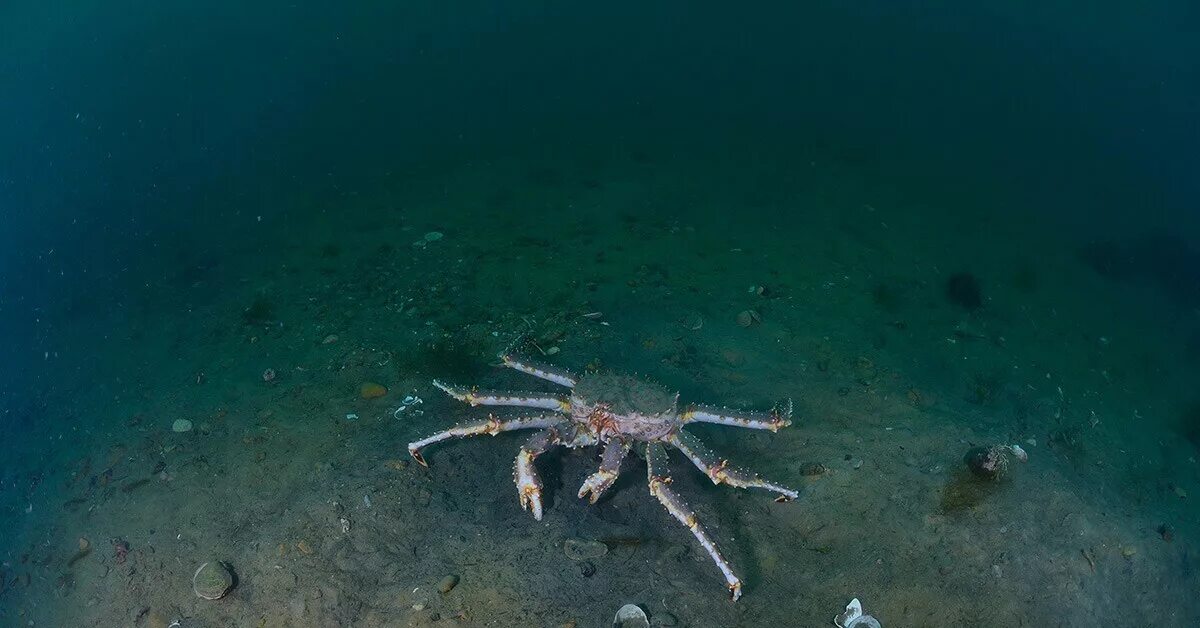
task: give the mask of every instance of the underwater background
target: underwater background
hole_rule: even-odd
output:
[[[0,5],[0,626],[608,626],[622,604],[638,604],[653,626],[828,626],[854,597],[885,626],[1194,626],[1200,623],[1200,176],[1200,7],[1194,3],[942,2],[675,3],[309,2],[12,1]],[[637,372],[696,402],[763,411],[791,398],[794,425],[776,433],[707,425],[688,427],[722,456],[802,492],[792,503],[713,483],[672,452],[673,489],[692,507],[746,585],[734,603],[707,554],[646,490],[646,463],[631,455],[615,487],[594,506],[573,494],[598,463],[595,449],[557,449],[538,460],[547,491],[542,522],[522,511],[510,477],[524,433],[436,444],[414,465],[405,444],[485,413],[442,395],[431,381],[548,392],[554,386],[496,366],[499,352],[510,349],[578,373]],[[211,601],[194,584],[198,568],[218,563],[233,586]],[[1005,458],[1004,472],[987,479],[965,462],[982,449]]]

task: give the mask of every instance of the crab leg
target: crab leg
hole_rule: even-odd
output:
[[[622,439],[620,440],[611,440],[606,444],[601,457],[601,464],[599,470],[588,477],[579,490],[578,497],[582,499],[590,493],[590,503],[594,504],[602,494],[606,490],[614,483],[618,476],[621,463],[630,449],[632,443],[628,440]]]
[[[468,388],[447,384],[434,379],[433,385],[454,398],[472,405],[531,407],[565,412],[569,411],[570,405],[569,399],[563,396],[539,393],[514,393],[487,391],[480,391],[474,388]]]
[[[461,423],[441,432],[436,433],[420,440],[409,443],[408,450],[411,456],[422,466],[429,466],[421,455],[420,450],[429,445],[454,438],[459,438],[482,435],[495,435],[502,432],[526,429],[534,429],[547,428],[564,422],[567,418],[556,415],[544,415],[506,419],[500,419],[490,414],[488,419],[484,420]]]
[[[667,487],[672,481],[667,469],[667,452],[660,443],[648,443],[646,449],[646,457],[648,465],[648,481],[650,493],[660,501],[668,512],[688,528],[714,561],[723,574],[733,599],[737,600],[741,593],[741,582],[715,545],[697,521],[695,515],[678,496]]]
[[[727,410],[708,406],[696,405],[688,406],[680,415],[682,422],[701,422],[753,429],[763,429],[775,432],[784,427],[791,425],[792,405],[790,399],[784,407],[775,409],[768,413],[754,412],[734,413]]]
[[[558,430],[554,426],[533,435],[521,449],[516,458],[514,469],[514,480],[518,490],[519,498],[522,508],[530,511],[535,519],[541,521],[543,514],[543,508],[541,496],[542,484],[533,463],[536,457],[548,450],[552,446],[561,442]]]
[[[714,484],[724,483],[737,488],[761,488],[781,494],[775,501],[788,501],[798,497],[798,492],[780,485],[767,481],[747,470],[729,466],[729,460],[720,458],[697,437],[683,430],[679,430],[664,439],[676,448],[692,461],[695,466],[711,478]]]
[[[557,367],[528,360],[523,358],[519,360],[508,354],[503,354],[499,356],[505,366],[530,375],[568,387],[575,387],[576,379],[568,370]]]

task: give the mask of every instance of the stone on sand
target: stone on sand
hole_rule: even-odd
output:
[[[191,420],[181,418],[174,421],[172,425],[172,431],[176,433],[183,433],[190,432],[193,428],[193,424]]]
[[[364,399],[373,399],[381,397],[387,394],[388,391],[386,387],[380,384],[373,382],[364,382],[360,388],[360,396]]]

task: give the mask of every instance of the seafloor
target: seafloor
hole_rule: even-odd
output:
[[[607,626],[619,605],[639,603],[659,626],[822,626],[855,596],[886,626],[1195,626],[1200,613],[1198,418],[1194,396],[1200,355],[1195,304],[1171,292],[1181,284],[1152,281],[1155,267],[1113,268],[1131,257],[1088,246],[1096,237],[1028,211],[979,203],[978,196],[917,197],[881,189],[819,162],[804,172],[736,156],[705,161],[667,152],[633,152],[585,162],[494,161],[392,173],[319,200],[277,199],[298,209],[287,219],[246,220],[254,247],[168,258],[158,276],[120,303],[86,307],[61,327],[42,382],[4,445],[0,465],[0,624],[7,626]],[[541,458],[549,499],[542,523],[521,512],[511,480],[512,460],[525,435],[509,434],[431,447],[428,470],[408,461],[406,442],[479,413],[436,392],[430,379],[538,390],[550,385],[495,366],[495,355],[519,338],[526,352],[581,372],[596,368],[642,373],[681,391],[682,399],[759,409],[793,398],[796,424],[777,434],[712,426],[693,428],[715,449],[772,479],[803,489],[800,500],[777,505],[768,494],[714,486],[677,454],[673,487],[692,505],[746,582],[745,597],[731,604],[716,569],[692,539],[647,493],[644,462],[630,458],[614,491],[594,507],[574,498],[576,488],[598,463],[593,450],[560,451]],[[997,482],[971,479],[962,458],[971,446],[1019,443],[1030,457]],[[191,589],[196,566],[215,558],[231,565],[238,585],[220,601],[199,600]],[[977,277],[983,301],[974,309],[948,298],[945,283],[957,272]],[[565,540],[603,542],[607,552],[581,563],[564,554]],[[369,400],[359,395],[365,381],[387,386],[387,395]],[[1141,235],[1112,233],[1119,251]],[[177,418],[194,423],[189,433],[171,431]],[[395,413],[407,394],[424,402]],[[444,594],[438,584],[450,574],[459,582]],[[737,323],[746,309],[757,313],[748,328]]]

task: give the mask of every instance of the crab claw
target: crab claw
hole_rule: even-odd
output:
[[[543,513],[543,508],[541,496],[542,485],[533,466],[533,456],[528,450],[522,450],[518,456],[515,467],[515,480],[518,490],[520,503],[523,509],[528,510],[536,520],[541,521]]]
[[[582,485],[578,492],[578,497],[582,499],[590,493],[589,502],[595,504],[604,491],[608,489],[616,479],[617,474],[611,471],[601,470],[589,476]]]

